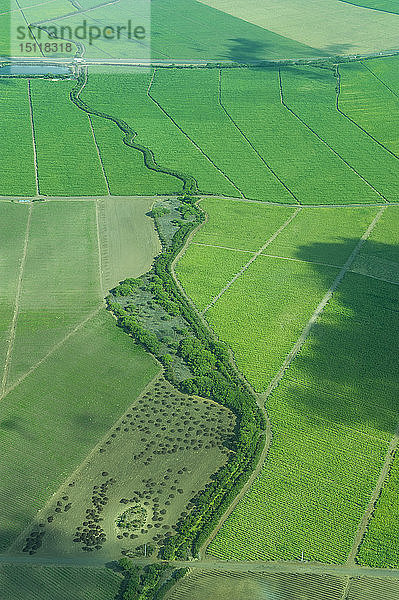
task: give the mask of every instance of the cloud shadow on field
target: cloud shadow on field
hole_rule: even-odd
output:
[[[372,241],[368,241],[363,246],[358,256],[314,326],[301,350],[285,374],[280,385],[289,386],[291,402],[295,399],[293,409],[299,412],[318,415],[335,423],[356,428],[360,423],[375,427],[377,431],[394,433],[399,419],[399,354],[396,350],[399,346],[399,246]],[[358,243],[358,239],[343,239],[334,244],[317,243],[299,247],[295,257],[301,260],[343,265]],[[312,263],[312,267],[319,277],[326,273],[325,267]],[[323,287],[327,291],[333,282],[330,271]],[[315,298],[315,308],[321,298]]]
[[[231,42],[231,43],[227,50],[226,59],[243,64],[264,60],[271,57],[267,55],[268,48],[272,49],[272,45],[271,45],[246,38],[231,38],[227,41]]]

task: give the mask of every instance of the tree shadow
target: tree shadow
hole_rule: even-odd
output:
[[[300,413],[316,415],[339,425],[376,431],[382,434],[394,434],[399,418],[399,296],[399,246],[368,240],[364,245],[311,331],[305,343],[283,378],[282,385],[289,389],[289,396],[295,410]],[[316,243],[298,248],[296,259],[313,262],[312,266],[319,278],[325,276],[325,291],[332,285],[331,269],[315,262],[342,266],[358,243],[357,239],[342,239],[333,244]]]

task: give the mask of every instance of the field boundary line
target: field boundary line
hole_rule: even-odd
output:
[[[356,564],[356,557],[359,551],[367,531],[368,527],[374,516],[374,512],[384,487],[385,483],[389,480],[391,467],[395,457],[399,444],[399,422],[394,435],[391,440],[382,466],[381,471],[364,514],[360,523],[349,555],[346,564],[351,565]]]
[[[290,261],[303,263],[308,264],[314,264],[334,268],[341,269],[343,265],[336,265],[315,261],[295,258],[293,257],[287,257],[265,253],[261,253],[261,256]],[[192,245],[196,245],[205,247],[209,247],[219,249],[225,249],[230,251],[237,252],[253,254],[253,251],[249,250],[242,249],[223,246],[219,245],[209,244],[198,242],[192,242]]]
[[[190,137],[167,111],[163,107],[154,97],[151,92],[155,78],[157,68],[154,68],[153,72],[147,91],[147,95],[150,99],[161,111],[173,124],[209,162],[237,191],[240,194],[241,198],[245,199],[245,195],[237,186],[228,175],[221,170],[217,165],[195,141]]]
[[[228,118],[239,132],[251,148],[257,155],[267,168],[277,180],[286,190],[290,194],[297,204],[302,204],[292,190],[287,186],[265,159],[255,147],[251,141],[238,124],[233,118],[230,114],[225,106],[222,101],[222,69],[219,69],[219,85],[218,100],[219,104]]]
[[[99,275],[100,291],[103,296],[104,293],[103,267],[101,245],[101,241],[99,221],[99,205],[98,207],[99,200],[96,200],[95,204],[96,226],[97,245],[98,257],[98,267]]]
[[[33,208],[33,204],[30,204],[26,227],[23,250],[20,265],[17,284],[13,315],[9,333],[10,336],[4,367],[1,385],[0,399],[4,398],[13,351],[16,334],[18,315],[19,317],[20,304],[24,272],[25,268],[27,255]]]
[[[341,81],[342,76],[339,70],[338,64],[336,70],[337,80],[337,84],[336,107],[337,111],[345,118],[354,125],[361,131],[390,154],[397,160],[399,160],[399,156],[396,154],[376,138],[359,124],[347,114],[340,108],[339,103],[342,88]]]
[[[282,365],[277,373],[270,383],[266,390],[262,395],[265,401],[279,384],[285,373],[301,349],[315,323],[332,297],[334,292],[338,287],[349,270],[360,250],[371,234],[387,207],[385,206],[378,212],[369,226],[362,236],[325,295],[315,310],[305,326],[299,338],[285,359]]]
[[[76,333],[89,321],[97,315],[102,308],[104,308],[104,304],[102,303],[93,311],[82,321],[77,325],[65,336],[50,349],[44,357],[43,357],[34,365],[23,375],[9,387],[5,389],[0,398],[2,400],[10,393],[15,389],[29,376],[39,367],[71,337]]]
[[[369,66],[367,66],[365,62],[361,61],[360,61],[359,65],[360,64],[365,68],[385,87],[395,96],[399,99],[399,94],[384,82],[384,80],[379,77]]]
[[[369,187],[388,204],[390,203],[381,192],[380,192],[370,183],[342,156],[325,140],[292,109],[287,105],[284,99],[283,84],[282,85],[281,69],[279,68],[280,97],[282,105],[296,118],[307,128],[332,152],[354,173]]]
[[[300,205],[294,212],[281,226],[266,242],[259,250],[255,252],[251,258],[233,277],[219,293],[215,296],[204,310],[200,312],[201,316],[204,316],[208,310],[214,306],[214,305],[221,297],[234,283],[250,266],[262,253],[278,236],[292,221],[302,209]]]
[[[342,591],[342,595],[340,600],[348,600],[348,594],[350,591],[350,590],[352,583],[352,578],[348,576]],[[344,1],[346,0],[342,0]]]
[[[105,180],[106,186],[109,196],[111,196],[111,194],[108,177],[106,173],[104,164],[102,158],[100,149],[98,144],[93,125],[92,121],[92,117],[88,112],[87,114],[94,142],[97,152],[102,172],[103,176]]]
[[[28,79],[28,96],[30,112],[30,117],[32,136],[33,153],[35,176],[36,193],[38,197],[40,194],[40,188],[38,170],[37,152],[36,139],[36,135],[34,122],[33,111],[33,107],[31,93],[31,88],[30,79]]]

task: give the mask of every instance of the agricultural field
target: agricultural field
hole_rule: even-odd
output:
[[[395,134],[399,126],[399,106],[398,97],[370,70],[368,60],[361,63],[354,63],[340,67],[341,81],[341,89],[339,99],[339,108],[360,127],[396,156],[399,162],[399,142]],[[389,113],[389,121],[386,119]],[[395,65],[399,65],[398,60]]]
[[[0,138],[0,153],[3,161],[0,191],[0,195],[35,195],[36,191],[33,143],[28,91],[28,86],[26,80],[13,80],[0,78],[0,117],[2,134]],[[18,145],[14,141],[18,139]]]
[[[153,360],[116,329],[113,320],[105,311],[102,301],[104,293],[100,276],[100,255],[104,266],[103,279],[114,282],[127,269],[131,275],[139,275],[151,262],[158,250],[157,241],[151,220],[147,217],[136,218],[139,209],[132,198],[128,203],[121,198],[114,207],[106,206],[97,231],[96,202],[87,200],[41,202],[24,205],[0,202],[1,221],[2,289],[1,329],[2,389],[1,443],[3,450],[2,498],[16,498],[13,504],[3,501],[5,523],[1,545],[3,549],[59,486],[71,468],[75,468],[97,441],[121,414],[158,370]],[[128,235],[126,225],[134,222],[136,231],[146,236],[147,244],[142,245],[142,238]],[[56,452],[62,439],[65,452],[61,456]],[[134,378],[125,379],[128,371],[134,373]],[[111,250],[115,254],[113,259],[106,258]],[[37,424],[36,432],[32,431],[31,423]],[[139,201],[142,211],[146,203]],[[107,399],[102,406],[99,398]]]
[[[333,71],[317,69],[310,67],[303,67],[299,70],[291,67],[287,67],[281,70],[281,75],[283,98],[288,108],[292,110],[303,123],[312,130],[344,161],[357,173],[360,178],[370,186],[371,190],[375,192],[374,201],[382,201],[397,202],[399,198],[399,188],[398,183],[399,163],[397,158],[393,156],[384,148],[336,110],[336,88],[337,82]]]
[[[373,52],[397,48],[397,31],[399,20],[397,15],[365,10],[355,5],[361,2],[348,3],[337,0],[329,0],[321,3],[317,0],[307,0],[306,4],[299,0],[289,0],[282,4],[277,0],[264,0],[261,4],[256,0],[237,0],[232,3],[227,0],[198,0],[202,3],[229,14],[306,45],[318,50],[319,56],[340,55]],[[369,0],[374,4],[394,4],[396,0]],[[368,0],[362,0],[361,4],[367,4]]]
[[[377,208],[323,208],[301,208],[292,220],[260,254],[206,313],[206,317],[219,336],[230,343],[238,364],[258,390],[265,390],[306,323],[350,254],[362,234],[377,212]],[[234,277],[284,224],[294,213],[295,209],[286,207],[274,207],[236,201],[208,199],[201,203],[208,216],[208,221],[194,238],[186,253],[177,265],[177,273],[184,287],[200,309],[204,310]],[[242,224],[240,245],[238,223]],[[217,243],[219,234],[223,248]],[[233,314],[235,327],[231,328]]]
[[[223,465],[229,452],[224,442],[231,437],[235,419],[229,411],[209,401],[180,394],[162,377],[145,389],[143,393],[107,433],[77,470],[70,476],[8,551],[12,554],[29,551],[40,556],[82,556],[83,551],[93,551],[104,560],[119,558],[122,552],[127,554],[144,553],[144,543],[149,556],[160,548],[164,539],[172,534],[178,520],[190,512],[191,500],[210,480],[210,476]],[[40,547],[37,548],[37,533],[40,533]]]
[[[107,189],[95,143],[87,115],[75,107],[69,99],[69,94],[71,87],[71,82],[53,82],[32,80],[31,85],[33,116],[37,154],[38,175],[40,192],[48,196],[101,195],[106,195]],[[51,96],[51,104],[47,101]]]
[[[346,2],[354,5],[375,10],[399,14],[399,9],[396,0],[341,0],[342,2]]]
[[[259,572],[228,572],[220,571],[202,572],[195,569],[171,590],[167,596],[166,600],[190,600],[194,597],[198,600],[208,600],[210,596],[223,600],[243,600],[252,599],[273,600],[277,599],[292,600],[298,600],[298,598],[322,598],[326,600],[341,600],[345,580],[332,576],[327,576],[300,574],[270,574]]]
[[[52,566],[48,567],[16,564],[18,565],[0,565],[0,593],[2,600],[29,600],[33,598],[43,600],[63,600],[68,597],[74,600],[92,600],[94,589],[96,593],[96,600],[109,600],[117,595],[122,580],[117,574],[108,569],[100,568]]]
[[[373,516],[358,555],[357,560],[360,564],[374,566],[389,568],[399,568],[399,552],[397,540],[399,535],[398,520],[398,511],[397,494],[399,483],[399,457],[397,454],[393,463],[390,475],[379,499]]]
[[[351,549],[356,531],[378,477],[399,416],[393,400],[397,394],[397,357],[388,350],[397,346],[396,313],[390,313],[397,300],[398,288],[390,283],[398,269],[397,207],[393,206],[380,215],[380,220],[359,252],[352,273],[348,273],[280,385],[266,401],[273,428],[273,443],[261,474],[208,548],[211,555],[229,559],[295,560],[303,554],[310,560],[344,562]],[[205,314],[217,335],[231,345],[237,363],[251,383],[259,390],[265,390],[321,300],[379,210],[372,207],[344,208],[306,208],[301,209],[249,266],[238,276]],[[226,253],[241,255],[257,248],[248,244],[246,231],[242,230],[243,248],[233,246],[239,241],[236,228],[238,203],[249,232],[253,229],[255,239],[270,214],[277,231],[286,218],[276,221],[279,211],[288,209],[238,201],[209,199],[202,202],[209,220],[193,239],[187,252],[177,266],[178,277],[201,309],[214,294]],[[368,263],[367,278],[358,273]],[[223,248],[216,244],[220,230]],[[232,268],[219,289],[225,288]],[[214,254],[211,261],[205,258],[211,250]],[[263,220],[258,213],[262,208],[266,211]],[[250,215],[254,207],[256,211],[251,223]],[[381,300],[375,304],[377,290]]]

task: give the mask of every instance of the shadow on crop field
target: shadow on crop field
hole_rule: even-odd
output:
[[[290,386],[291,397],[295,399],[295,409],[301,412],[319,415],[337,423],[355,427],[361,424],[373,427],[382,432],[394,433],[399,417],[399,311],[399,246],[367,241],[363,247],[312,330],[306,342],[286,373],[285,378]],[[342,265],[355,247],[358,240],[343,239],[335,244],[317,243],[299,248],[297,258],[308,261],[316,261]],[[325,273],[325,267],[312,264],[319,277]],[[330,272],[325,281],[325,290],[329,289],[332,283]]]
[[[265,60],[267,57],[267,51],[270,45],[271,50],[273,50],[272,43],[271,45],[246,38],[232,38],[227,41],[232,42],[224,58],[234,61],[234,62],[249,63],[253,61]]]

